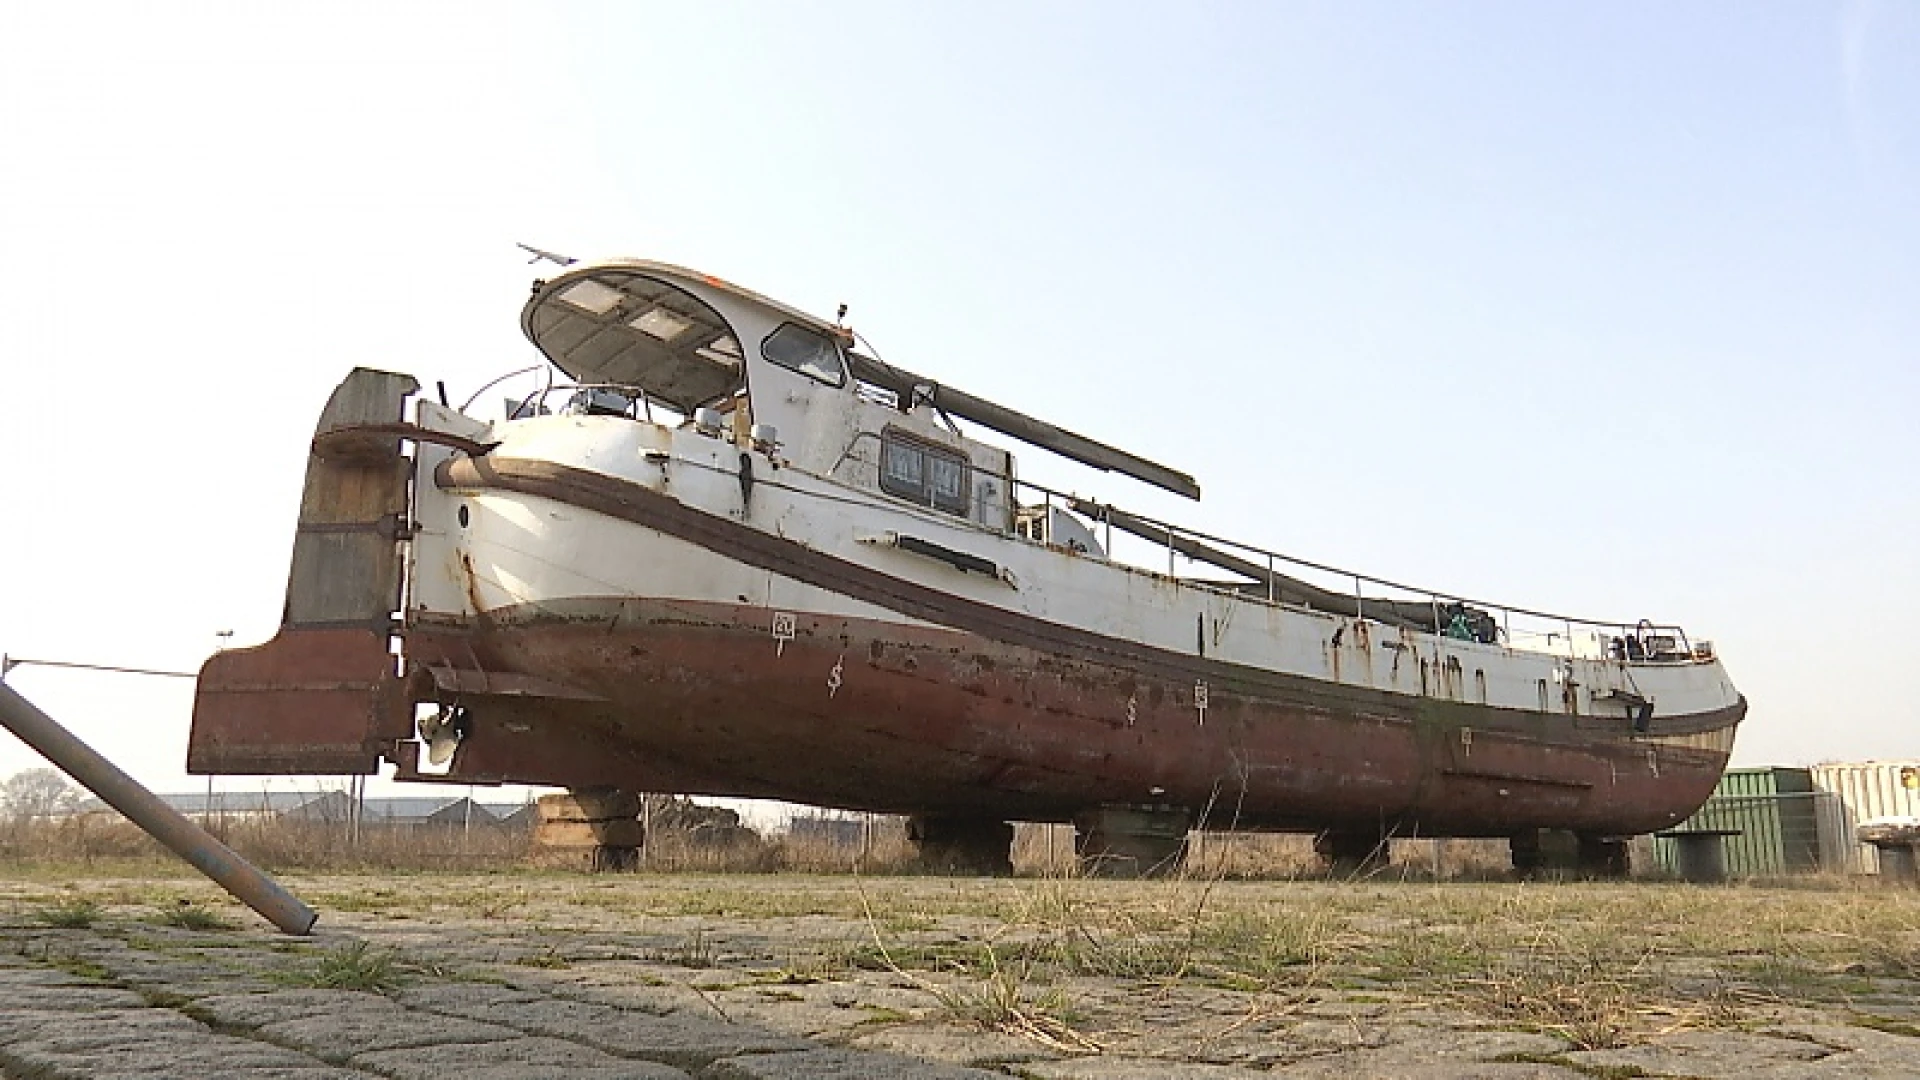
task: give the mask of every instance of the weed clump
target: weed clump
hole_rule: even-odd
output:
[[[524,955],[511,962],[518,966],[555,970],[563,970],[572,967],[571,962],[559,952],[558,946],[550,946],[543,951]]]
[[[162,910],[157,919],[160,924],[190,931],[222,931],[234,929],[234,925],[219,914],[184,899],[173,907]]]
[[[398,988],[406,982],[404,973],[392,952],[372,949],[365,940],[356,942],[323,952],[310,964],[283,975],[280,981],[288,985],[306,988],[383,992]]]
[[[659,962],[673,966],[694,969],[705,969],[717,966],[718,952],[713,939],[704,930],[696,930],[685,942],[657,953],[654,958]]]
[[[62,929],[86,929],[92,927],[96,921],[102,917],[103,911],[99,904],[87,898],[77,898],[39,908],[33,916],[36,921],[49,928]]]
[[[951,985],[930,984],[926,986],[950,1020],[963,1025],[1020,1036],[1065,1053],[1099,1053],[1101,1046],[1074,1028],[1070,1002],[1065,993],[1057,988],[1039,990],[1032,986],[1033,962],[1029,955],[1013,966],[1001,967],[995,950],[987,951],[990,967],[980,978]]]

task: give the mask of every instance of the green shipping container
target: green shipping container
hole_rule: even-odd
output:
[[[1770,875],[1813,871],[1819,869],[1819,837],[1811,772],[1803,768],[1761,767],[1728,770],[1700,811],[1671,831],[1732,830],[1738,833],[1724,838],[1727,872],[1736,876]],[[1655,839],[1654,856],[1661,868],[1671,871],[1677,869],[1677,857],[1672,840]]]

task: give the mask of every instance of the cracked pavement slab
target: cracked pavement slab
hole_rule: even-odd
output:
[[[1600,951],[1609,929],[1544,958],[1536,942],[1562,924],[1519,925],[1517,950],[1489,953],[1480,945],[1536,895],[1498,884],[1427,893],[1286,883],[1208,886],[1221,919],[1201,920],[1192,895],[1146,885],[910,879],[440,876],[314,878],[326,923],[313,939],[281,938],[234,909],[224,930],[160,927],[140,881],[102,884],[99,917],[87,928],[51,929],[32,918],[46,887],[0,881],[0,1076],[12,1078],[185,1077],[260,1080],[509,1080],[836,1080],[855,1077],[1220,1080],[1399,1077],[1409,1080],[1571,1080],[1594,1076],[1789,1078],[1920,1076],[1920,897],[1873,902],[1892,937],[1840,954],[1813,953],[1789,970],[1777,956],[1747,962],[1750,942],[1711,946],[1713,928],[1685,920],[1726,914],[1690,893],[1645,942],[1628,942],[1621,968]],[[1617,893],[1565,893],[1560,917],[1619,900]],[[170,880],[162,891],[219,906],[219,894]],[[1333,911],[1340,919],[1310,940],[1291,940]],[[1428,920],[1408,931],[1395,921],[1402,907]],[[1664,981],[1630,983],[1654,968]]]

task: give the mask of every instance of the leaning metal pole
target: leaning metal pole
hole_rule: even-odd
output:
[[[55,765],[287,934],[306,935],[317,920],[317,914],[257,868],[164,802],[4,683],[0,683],[0,723]]]

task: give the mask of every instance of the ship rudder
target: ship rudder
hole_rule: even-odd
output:
[[[413,735],[412,711],[389,646],[402,583],[401,542],[411,533],[406,519],[410,465],[393,430],[418,382],[408,376],[356,368],[335,390],[316,427],[299,514],[280,632],[263,646],[219,652],[205,663],[198,678],[188,752],[190,774],[372,774],[393,744]]]

